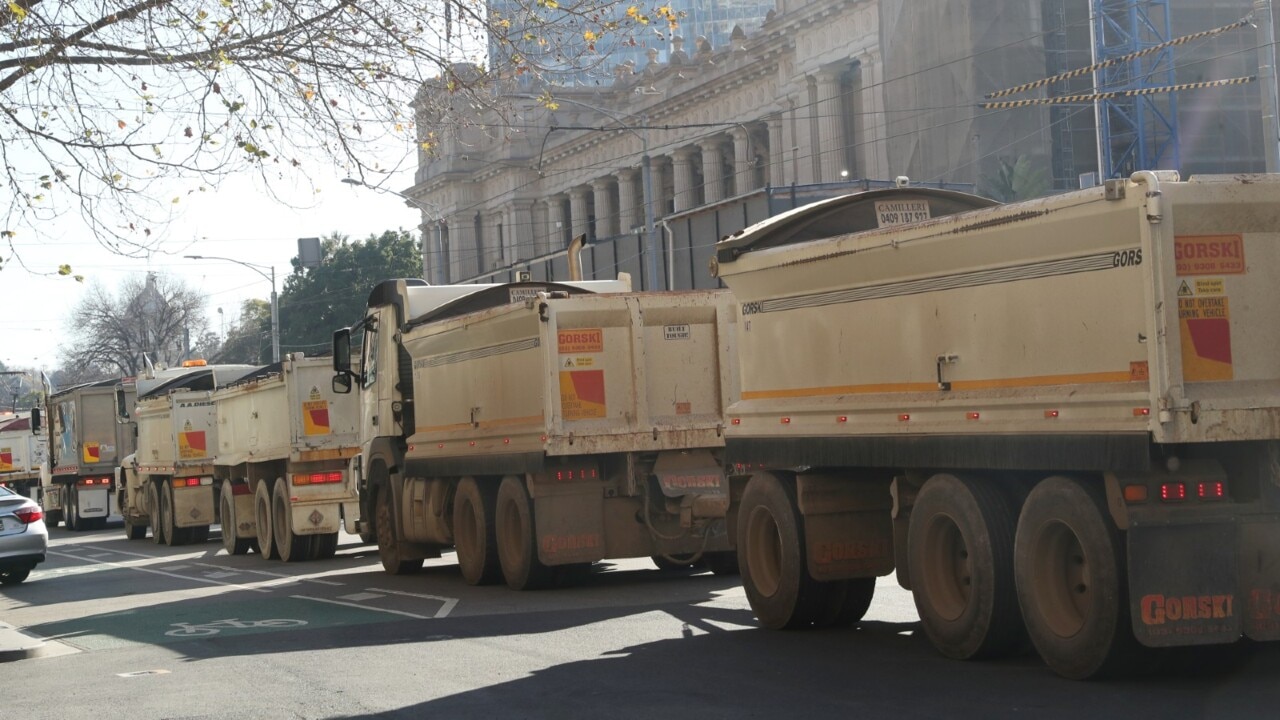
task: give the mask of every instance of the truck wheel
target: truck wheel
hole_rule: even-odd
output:
[[[808,575],[802,538],[801,518],[796,508],[791,490],[773,474],[759,474],[752,477],[745,488],[739,511],[737,547],[743,585],[752,608],[762,626],[772,629],[792,629],[810,626],[817,617],[826,589]]]
[[[188,540],[188,534],[185,528],[177,527],[174,515],[174,504],[172,487],[168,481],[161,484],[160,500],[161,508],[161,519],[160,523],[163,529],[164,543],[170,546],[177,546],[187,544]]]
[[[275,484],[272,495],[272,533],[274,537],[279,557],[284,562],[297,562],[309,559],[310,551],[310,539],[306,536],[295,534],[292,529],[291,514],[287,493],[287,485],[284,479],[279,479]]]
[[[1108,517],[1103,489],[1064,477],[1051,477],[1038,484],[1028,496],[1017,526],[1014,563],[1018,597],[1032,643],[1047,665],[1060,675],[1074,680],[1117,673],[1138,649],[1130,624],[1121,537]]]
[[[70,486],[67,495],[69,499],[66,509],[65,525],[67,530],[73,532],[77,532],[81,529],[78,514],[78,495],[74,486]]]
[[[406,559],[402,555],[400,545],[395,533],[392,492],[388,485],[379,486],[376,497],[376,531],[379,556],[386,573],[394,575],[403,575],[415,573],[422,567],[423,558]]]
[[[961,660],[1005,656],[1025,645],[1025,628],[1020,616],[1013,573],[1013,550],[1016,515],[1009,498],[990,482],[940,473],[926,481],[912,509],[908,531],[908,565],[913,596],[926,634],[942,655]]]
[[[697,553],[689,554],[678,554],[670,556],[658,555],[653,555],[650,559],[659,570],[668,571],[688,570],[694,568],[698,563]]]
[[[826,587],[821,610],[813,625],[817,627],[847,627],[861,620],[869,609],[874,596],[876,582],[875,578],[858,578],[824,583]]]
[[[509,587],[516,590],[530,590],[548,587],[555,579],[555,572],[540,561],[537,554],[536,533],[531,502],[522,480],[514,475],[503,478],[499,487],[496,499],[495,518],[498,553],[503,576]]]
[[[236,517],[233,484],[229,481],[224,481],[220,495],[220,511],[219,515],[222,535],[222,543],[229,555],[243,555],[248,553],[252,540],[248,538],[238,538],[238,521]]]
[[[335,532],[309,536],[311,540],[310,553],[310,558],[314,560],[320,560],[329,559],[335,556],[338,543],[338,533]]]
[[[257,540],[260,553],[265,559],[272,560],[279,558],[273,535],[272,518],[272,495],[271,491],[272,483],[267,480],[262,480],[257,483],[254,502]]]
[[[705,552],[702,560],[706,566],[715,576],[735,576],[740,574],[738,553],[733,551]]]
[[[134,524],[127,515],[124,519],[124,527],[125,535],[128,540],[140,540],[145,539],[147,530],[147,525],[143,524]]]
[[[187,534],[187,542],[191,544],[203,544],[208,542],[210,531],[210,526],[205,525],[186,528]]]
[[[156,482],[147,481],[146,494],[149,516],[149,521],[152,533],[152,539],[155,544],[163,544],[165,541],[163,527],[161,521],[162,507],[160,501],[159,491]]]
[[[56,528],[63,520],[63,510],[53,510],[45,512],[46,526],[49,528]]]
[[[481,486],[474,478],[466,477],[458,483],[453,503],[453,532],[458,564],[464,579],[470,585],[489,585],[501,580],[502,572],[498,557],[494,516],[495,499],[492,492]]]

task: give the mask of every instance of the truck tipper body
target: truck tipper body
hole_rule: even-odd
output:
[[[341,528],[358,534],[359,498],[354,477],[348,467],[359,448],[359,395],[335,393],[332,386],[332,361],[328,358],[308,358],[300,353],[287,355],[281,363],[265,366],[213,392],[218,432],[212,474],[218,491],[223,543],[229,554],[243,554],[256,547],[263,556],[290,561],[333,557]]]
[[[1013,654],[1029,640],[1052,669],[1067,677],[1086,678],[1122,669],[1145,648],[1280,640],[1280,283],[1280,179],[1274,176],[1205,177],[1183,182],[1174,174],[1145,172],[1089,190],[1004,206],[956,193],[910,188],[865,193],[810,206],[759,224],[719,242],[714,267],[738,304],[741,398],[726,408],[727,458],[733,465],[737,547],[747,596],[763,625],[781,628],[849,621],[864,612],[878,575],[894,574],[912,592],[927,636],[944,655],[965,659]]]
[[[33,431],[29,412],[16,413],[0,413],[0,482],[22,495],[41,501],[41,466],[47,459],[47,439]]]
[[[500,580],[517,589],[536,587],[568,577],[601,559],[645,556],[685,563],[704,558],[715,569],[737,571],[724,521],[729,499],[722,463],[723,433],[720,408],[736,395],[737,377],[729,360],[735,329],[728,294],[721,292],[630,294],[627,281],[430,287],[419,281],[382,282],[370,295],[359,374],[346,372],[350,336],[342,330],[335,337],[336,382],[360,385],[363,441],[355,467],[385,569],[394,573],[412,569],[452,544],[465,579],[474,585]]]
[[[217,521],[213,462],[218,436],[215,407],[211,395],[218,386],[235,380],[254,370],[254,365],[197,365],[187,367],[153,371],[138,380],[136,409],[137,435],[136,453],[122,464],[123,481],[119,501],[125,524],[125,534],[131,539],[143,539],[149,526],[155,542],[171,545],[205,542],[211,525]]]
[[[42,486],[42,501],[49,524],[54,525],[63,520],[68,530],[97,529],[104,527],[108,517],[119,514],[115,489],[115,472],[122,459],[134,451],[135,429],[132,411],[136,391],[133,377],[88,383],[47,394],[46,407],[49,466],[49,479]]]

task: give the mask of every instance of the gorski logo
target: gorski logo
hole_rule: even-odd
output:
[[[762,302],[756,301],[754,302],[742,303],[742,316],[758,314],[763,312]]]

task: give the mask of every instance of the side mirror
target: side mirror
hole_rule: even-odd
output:
[[[32,407],[30,415],[30,424],[32,433],[37,434],[42,430],[42,413],[39,407]]]
[[[335,374],[332,379],[332,391],[338,394],[347,394],[351,392],[352,386],[352,374]]]
[[[123,388],[117,388],[116,393],[116,401],[118,417],[123,420],[128,420],[130,417],[130,409],[127,403],[127,396]]]
[[[336,374],[351,375],[351,328],[342,328],[334,332],[332,341],[333,369]]]

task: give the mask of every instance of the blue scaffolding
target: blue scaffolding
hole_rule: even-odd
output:
[[[1098,101],[1099,159],[1106,178],[1124,177],[1138,170],[1177,169],[1180,164],[1176,97],[1174,93],[1158,93]],[[1135,53],[1167,41],[1172,37],[1168,0],[1093,0],[1093,38],[1096,64]],[[1175,81],[1173,47],[1117,64],[1095,71],[1097,92],[1136,90],[1173,85]]]

